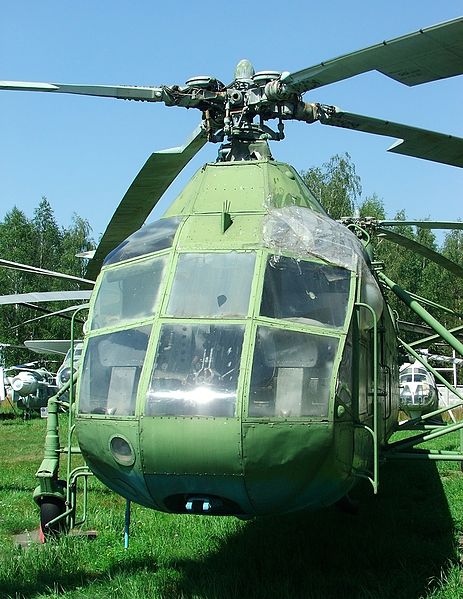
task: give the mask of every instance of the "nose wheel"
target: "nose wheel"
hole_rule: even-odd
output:
[[[66,532],[66,519],[62,518],[56,521],[53,521],[66,511],[66,506],[64,497],[45,495],[38,501],[40,512],[40,525],[39,534],[40,540],[43,544],[49,539],[58,537],[62,533]]]

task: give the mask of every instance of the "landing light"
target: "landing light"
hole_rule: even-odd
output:
[[[217,510],[223,507],[222,501],[216,498],[200,497],[191,497],[186,500],[185,506],[185,510],[190,513],[202,514],[207,514]]]
[[[128,440],[120,436],[113,436],[110,440],[110,444],[109,442],[111,452],[116,462],[123,466],[130,466],[134,464],[135,460],[135,454],[131,445]]]

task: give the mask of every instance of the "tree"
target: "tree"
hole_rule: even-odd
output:
[[[443,303],[455,311],[463,313],[463,280],[452,273],[446,271],[442,271],[440,281],[440,294]],[[445,236],[442,251],[444,256],[463,267],[463,230],[451,230]],[[456,326],[461,324],[461,320],[456,317],[446,316],[446,324],[449,326]]]
[[[360,178],[356,173],[355,167],[349,154],[347,153],[342,155],[336,154],[320,167],[312,167],[300,174],[309,188],[325,209],[332,218],[338,219],[344,216],[352,216],[362,192]]]
[[[362,217],[372,217],[381,220],[385,219],[386,215],[383,200],[375,193],[371,196],[367,197],[364,201],[360,206],[359,211],[359,215]]]
[[[85,277],[85,272],[88,260],[76,257],[76,254],[89,251],[95,246],[91,237],[91,228],[86,220],[74,213],[71,225],[68,229],[63,229],[62,238],[62,251],[60,259],[60,268],[62,272],[78,276]]]
[[[90,237],[90,228],[87,222],[75,214],[70,228],[61,228],[57,225],[51,205],[46,198],[42,198],[31,220],[24,213],[15,207],[8,213],[0,224],[0,256],[5,259],[79,276],[83,276],[85,267],[74,255],[80,251],[90,249],[93,243]],[[16,328],[17,325],[38,315],[34,309],[20,305],[0,305],[0,342],[17,344],[28,338],[42,339],[69,338],[70,332],[69,321],[57,317],[41,320]],[[34,275],[0,267],[0,276],[1,294],[12,294],[39,291],[78,289],[79,284],[53,278]],[[30,360],[30,354],[22,350],[8,349],[8,363]],[[48,310],[58,310],[70,304],[61,302],[45,305]]]
[[[44,268],[55,270],[60,261],[61,251],[62,234],[57,224],[50,204],[46,198],[42,197],[38,207],[34,211],[33,223],[36,240],[36,249],[37,257],[34,265]]]

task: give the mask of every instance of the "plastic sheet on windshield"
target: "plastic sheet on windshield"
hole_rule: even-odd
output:
[[[282,208],[270,208],[264,219],[263,228],[263,244],[277,253],[282,252],[290,252],[301,259],[313,256],[355,272],[357,271],[360,256],[364,253],[363,246],[354,234],[343,225],[322,214],[295,205]]]

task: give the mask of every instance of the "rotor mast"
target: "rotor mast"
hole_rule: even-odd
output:
[[[231,161],[267,158],[271,157],[267,142],[284,140],[284,120],[293,119],[312,123],[318,119],[318,105],[304,103],[299,93],[288,91],[286,87],[280,83],[281,73],[276,71],[256,72],[250,61],[244,59],[239,62],[236,68],[233,82],[226,86],[221,82],[211,77],[195,77],[188,80],[185,88],[175,90],[163,88],[164,94],[174,101],[173,104],[164,102],[168,105],[186,105],[197,108],[202,111],[203,125],[209,141],[222,144],[219,153],[219,161]],[[265,123],[270,120],[278,120],[277,130],[272,129]]]

